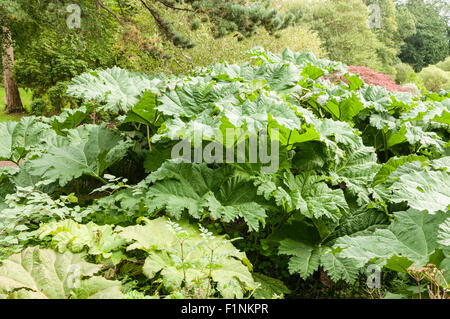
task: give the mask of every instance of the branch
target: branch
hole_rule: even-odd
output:
[[[120,23],[122,27],[125,27],[125,23],[112,11],[107,7],[105,6],[101,0],[97,0],[97,5],[105,10],[110,14]]]
[[[117,3],[121,11],[122,15],[125,15],[123,10],[122,5],[119,0],[116,0]]]
[[[170,32],[169,28],[166,22],[164,22],[164,21],[156,10],[148,5],[144,0],[139,0],[150,13],[151,14],[158,25],[158,26],[165,34],[169,40],[172,40],[174,35]]]
[[[187,8],[184,8],[176,7],[171,4],[165,0],[155,0],[157,1],[164,5],[165,6],[175,10],[179,10],[184,11],[192,12],[195,11]]]

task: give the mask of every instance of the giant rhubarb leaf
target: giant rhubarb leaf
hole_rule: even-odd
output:
[[[116,236],[111,225],[107,225],[99,226],[90,221],[88,224],[81,224],[69,219],[58,222],[53,222],[42,225],[36,232],[40,239],[42,239],[47,236],[52,236],[52,244],[59,252],[63,253],[68,249],[73,252],[77,253],[83,251],[86,247],[89,255],[99,255],[106,259],[113,257],[114,260],[113,254],[123,246],[124,241]]]
[[[450,204],[450,173],[445,171],[437,170],[433,170],[429,167],[421,167],[421,162],[417,161],[411,163],[407,162],[391,173],[385,183],[377,186],[379,193],[384,200],[396,203],[403,202],[407,202],[410,207],[415,209],[426,210],[431,213],[439,211],[447,211]]]
[[[107,280],[102,277],[92,276],[100,270],[101,266],[85,262],[82,254],[73,254],[69,252],[62,254],[56,253],[51,250],[35,247],[26,249],[20,253],[12,256],[1,262],[0,271],[0,298],[37,299],[63,299],[71,297],[75,295],[79,298],[121,298],[120,286],[120,282]],[[89,279],[81,278],[83,277],[92,277]],[[96,284],[92,285],[93,280]]]
[[[237,127],[241,127],[245,126],[249,132],[256,133],[262,129],[266,129],[270,118],[276,121],[279,125],[292,130],[300,128],[300,122],[293,109],[291,109],[290,105],[274,97],[269,97],[261,95],[254,101],[247,100],[240,105],[227,104],[223,111],[225,115],[232,124]]]
[[[386,229],[378,229],[372,234],[352,237],[346,236],[339,238],[334,246],[335,252],[339,257],[353,260],[360,268],[364,267],[369,261],[373,261],[383,266],[400,271],[406,271],[405,265],[411,265],[415,267],[425,266],[429,262],[430,256],[442,245],[438,243],[438,234],[440,225],[444,222],[446,215],[440,212],[433,215],[427,214],[426,212],[409,209],[411,210],[394,213],[394,222]]]
[[[447,218],[439,227],[438,238],[438,242],[442,245],[448,247],[450,247],[450,218]]]
[[[260,222],[264,223],[266,212],[251,182],[242,177],[232,176],[232,172],[228,168],[220,169],[209,169],[205,163],[199,164],[183,163],[172,160],[166,162],[155,172],[149,176],[148,181],[154,183],[147,191],[149,209],[154,212],[164,208],[169,216],[180,218],[185,211],[196,218],[202,218],[206,212],[210,217],[228,222],[241,218],[245,220],[251,230],[258,230]]]
[[[152,279],[160,274],[164,280],[164,285],[171,290],[181,288],[183,281],[187,285],[205,287],[210,279],[217,284],[217,289],[224,298],[242,298],[245,292],[257,288],[248,268],[245,264],[249,264],[245,254],[239,251],[228,241],[222,236],[215,236],[190,224],[185,219],[176,224],[170,223],[165,217],[152,220],[144,219],[145,225],[131,226],[117,229],[121,237],[134,242],[126,249],[130,250],[137,249],[145,250],[149,254],[145,262],[143,269],[145,275]]]
[[[279,250],[279,254],[283,254],[292,256],[289,262],[289,271],[291,274],[295,273],[299,273],[302,278],[305,279],[318,269],[320,261],[321,249],[317,247],[312,246],[305,243],[296,241],[290,239],[286,239],[280,242]]]
[[[258,194],[264,195],[266,199],[273,197],[278,205],[282,206],[286,205],[290,210],[296,210],[301,214],[309,218],[313,218],[317,219],[325,217],[336,222],[342,214],[341,211],[347,210],[348,208],[344,195],[341,189],[330,189],[325,182],[323,177],[317,175],[313,175],[309,172],[301,173],[295,177],[291,172],[286,172],[283,177],[282,181],[271,181],[272,177],[268,175],[254,179],[258,190]]]
[[[48,126],[40,121],[35,117],[24,117],[18,122],[4,122],[0,123],[0,160],[10,160],[16,162],[16,163],[28,153],[34,149],[39,149],[41,145],[41,140],[48,131]]]
[[[67,94],[72,97],[80,98],[87,102],[93,100],[99,103],[104,103],[103,109],[116,113],[120,111],[129,111],[140,99],[141,94],[145,91],[150,90],[154,93],[159,93],[166,83],[157,78],[151,78],[145,75],[127,71],[116,67],[110,69],[88,72],[74,78],[68,88]]]
[[[55,180],[59,180],[59,184],[63,186],[72,180],[79,177],[84,174],[90,175],[96,178],[101,179],[102,174],[107,168],[126,155],[127,149],[131,146],[131,142],[103,126],[89,125],[85,125],[69,132],[68,137],[59,137],[49,140],[50,144],[46,153],[35,159],[29,161],[26,165],[30,174],[40,176],[44,179]]]
[[[345,189],[354,196],[357,196],[359,204],[366,204],[370,201],[369,196],[371,193],[371,188],[372,180],[379,168],[375,151],[372,147],[361,146],[360,148],[347,151],[344,159],[338,159],[330,169],[330,177],[331,175],[333,185],[337,185],[341,183],[345,183]]]

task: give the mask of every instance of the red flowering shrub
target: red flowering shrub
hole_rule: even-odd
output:
[[[349,73],[356,74],[360,75],[361,79],[367,84],[383,86],[388,90],[393,91],[403,92],[412,91],[412,88],[404,87],[395,83],[392,79],[390,75],[379,73],[367,67],[361,66],[348,66]],[[334,73],[329,80],[336,81],[340,80],[348,83],[348,80],[344,77],[336,77]]]

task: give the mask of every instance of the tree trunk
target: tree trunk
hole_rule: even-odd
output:
[[[25,112],[20,96],[18,88],[13,78],[14,52],[11,34],[7,28],[3,27],[4,34],[6,39],[3,43],[2,58],[3,71],[4,75],[4,82],[6,97],[6,104],[5,113],[18,113]]]

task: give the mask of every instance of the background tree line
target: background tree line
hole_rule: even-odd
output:
[[[240,62],[244,51],[257,44],[275,52],[287,47],[295,51],[309,50],[318,56],[340,61],[350,65],[362,65],[393,76],[400,83],[413,83],[425,90],[446,88],[450,85],[449,50],[450,29],[448,21],[450,4],[445,0],[410,0],[397,2],[393,0],[293,0],[287,1],[211,0],[69,0],[50,1],[0,0],[0,27],[3,83],[6,93],[6,112],[24,112],[18,88],[32,91],[34,112],[43,112],[50,103],[52,112],[70,103],[65,97],[66,82],[75,76],[90,69],[111,67],[115,65],[135,71],[177,73],[224,59],[230,62]],[[81,9],[81,29],[70,29],[66,23],[68,4],[78,4]],[[380,28],[370,28],[368,24],[369,13],[366,7],[371,4],[377,4],[381,10]]]

